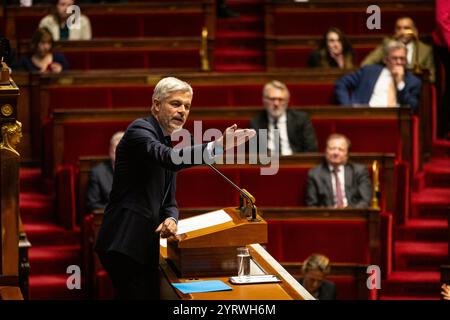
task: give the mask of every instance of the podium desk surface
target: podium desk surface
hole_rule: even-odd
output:
[[[161,285],[162,289],[162,299],[202,300],[314,300],[314,297],[308,293],[304,287],[302,286],[259,244],[253,244],[246,246],[249,248],[253,261],[268,274],[276,275],[282,282],[276,283],[267,283],[236,285],[230,283],[229,278],[237,274],[231,274],[228,276],[185,278],[178,277],[175,271],[167,260],[167,251],[165,247],[161,246],[161,252],[160,267],[164,278]],[[202,281],[211,280],[221,280],[233,289],[230,291],[224,291],[183,294],[169,284],[180,282],[189,282],[194,280],[198,280]]]

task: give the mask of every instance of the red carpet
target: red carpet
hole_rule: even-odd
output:
[[[66,272],[68,266],[73,265],[81,266],[80,235],[80,230],[73,231],[67,230],[57,225],[54,213],[54,203],[53,198],[44,192],[43,182],[41,178],[39,169],[20,168],[20,213],[28,239],[32,245],[29,251],[30,268],[29,289],[31,300],[48,299],[82,299],[84,292],[80,290],[69,290],[66,283],[69,276]]]
[[[423,170],[415,179],[414,191],[411,198],[411,218],[402,226],[397,227],[394,249],[394,270],[382,284],[380,300],[409,300],[440,299],[440,265],[448,263],[448,226],[447,217],[450,204],[450,145],[440,144],[434,146],[433,156],[429,163],[424,164]]]
[[[265,70],[264,18],[263,19],[264,0],[234,0],[232,1],[227,1],[228,6],[234,11],[241,15],[236,18],[227,18],[217,19],[214,49],[214,70],[224,72],[252,72]]]

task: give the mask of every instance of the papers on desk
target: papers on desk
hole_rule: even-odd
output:
[[[180,220],[178,223],[178,230],[177,234],[181,234],[192,231],[198,230],[232,221],[232,218],[223,210],[218,210],[212,212],[200,215],[185,219]]]
[[[196,281],[180,283],[172,283],[172,285],[184,294],[195,293],[207,292],[222,291],[229,291],[233,289],[222,281],[218,280],[209,280],[207,281]]]
[[[178,225],[178,229],[177,234],[179,235],[184,233],[209,227],[216,225],[222,224],[233,220],[230,215],[223,210],[215,211],[185,219],[179,220]],[[160,241],[160,245],[167,248],[167,239],[161,238]]]

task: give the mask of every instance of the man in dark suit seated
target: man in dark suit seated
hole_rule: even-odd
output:
[[[336,287],[335,283],[324,278],[330,273],[329,258],[323,255],[319,254],[311,254],[304,262],[302,268],[302,277],[299,282],[307,291],[317,299],[322,300],[336,300]]]
[[[367,208],[370,206],[372,193],[372,186],[368,171],[364,165],[348,162],[350,147],[351,149],[351,142],[346,136],[339,134],[331,134],[327,140],[325,154],[325,161],[317,167],[308,171],[306,198],[306,206],[326,207],[343,208],[347,207],[354,208]]]
[[[115,158],[115,153],[117,145],[125,132],[117,132],[111,137],[109,149],[109,160],[102,162],[92,168],[89,177],[86,194],[86,206],[90,213],[91,212],[96,209],[104,209],[109,201],[109,196],[113,181],[113,173]]]
[[[95,248],[102,264],[112,281],[117,299],[159,299],[159,257],[160,237],[165,238],[176,235],[179,212],[175,198],[176,190],[176,171],[198,164],[212,163],[219,152],[233,147],[230,142],[237,146],[244,143],[255,134],[254,130],[239,129],[234,125],[226,129],[224,134],[212,142],[181,148],[171,146],[171,136],[175,131],[187,133],[181,130],[189,114],[193,93],[191,86],[185,82],[173,77],[167,77],[159,81],[153,92],[151,114],[148,118],[137,119],[129,125],[117,147],[112,189],[110,195],[110,200],[106,207],[104,217],[99,231]],[[204,155],[199,160],[196,154]]]
[[[390,41],[384,48],[384,65],[368,65],[361,68],[355,72],[344,76],[337,80],[335,84],[335,94],[338,103],[342,105],[368,105],[372,107],[388,107],[409,106],[414,113],[418,105],[421,86],[421,80],[414,76],[410,71],[406,69],[407,55],[407,48],[402,42],[396,41]]]
[[[279,81],[271,81],[264,86],[263,93],[263,103],[265,110],[251,120],[250,126],[258,132],[258,137],[262,139],[259,130],[264,129],[268,130],[267,148],[272,152],[278,152],[281,156],[290,155],[297,152],[313,152],[317,151],[317,142],[314,128],[308,116],[305,112],[288,109],[290,95],[287,86],[283,83]]]

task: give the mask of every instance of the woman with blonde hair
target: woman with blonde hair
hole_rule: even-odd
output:
[[[305,260],[303,264],[302,269],[303,278],[299,281],[302,286],[312,295],[317,299],[322,300],[336,300],[336,287],[334,283],[324,278],[330,273],[330,265],[329,258],[321,254],[316,253],[311,255]]]

